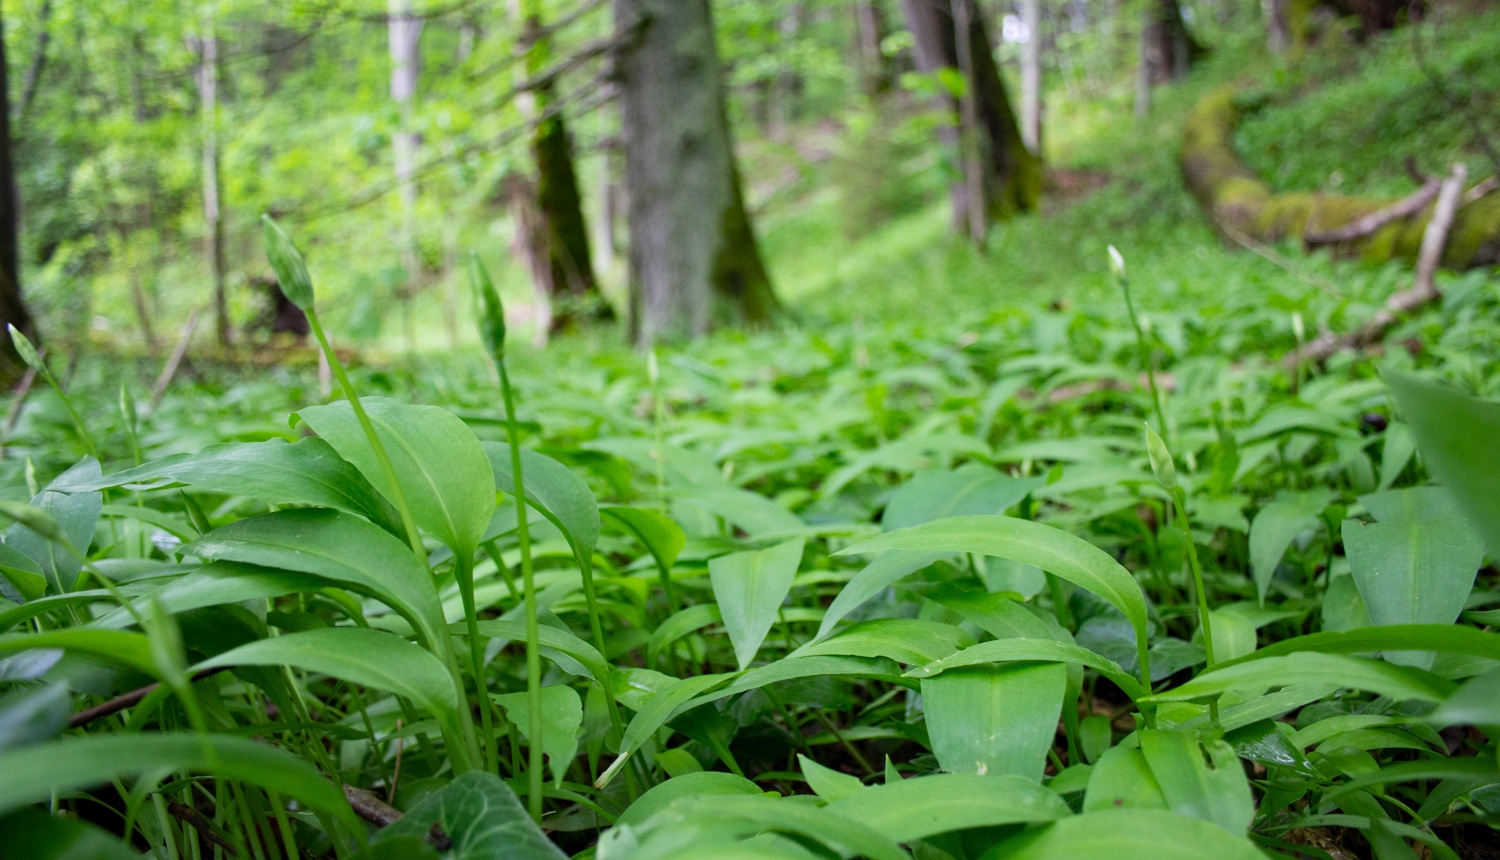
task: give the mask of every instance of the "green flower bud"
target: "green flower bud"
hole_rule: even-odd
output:
[[[268,215],[262,215],[265,232],[266,254],[284,295],[294,305],[305,312],[312,310],[314,302],[314,295],[310,277],[303,256],[284,229]]]
[[[40,358],[35,347],[27,337],[13,325],[7,325],[12,342],[16,351],[24,362],[33,369],[40,370],[41,366]]]
[[[1126,279],[1126,271],[1125,262],[1123,256],[1116,247],[1108,244],[1107,249],[1111,271],[1116,278],[1122,280]]]
[[[475,303],[476,318],[481,339],[486,349],[497,363],[503,357],[505,348],[506,324],[503,304],[478,253],[470,253],[468,274]]]
[[[1152,469],[1158,481],[1165,488],[1172,491],[1177,485],[1177,477],[1173,458],[1161,437],[1147,425],[1144,426],[1148,454]]]

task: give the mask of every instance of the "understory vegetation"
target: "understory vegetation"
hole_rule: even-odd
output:
[[[1322,365],[1296,357],[1319,333],[1352,331],[1410,283],[1410,269],[1221,242],[1182,186],[1174,156],[1183,115],[1212,86],[1258,83],[1269,99],[1236,136],[1245,160],[1276,188],[1407,194],[1399,162],[1414,149],[1431,172],[1460,157],[1484,177],[1465,125],[1411,95],[1425,84],[1396,33],[1365,49],[1368,68],[1340,67],[1336,40],[1305,60],[1304,77],[1245,81],[1237,67],[1253,48],[1230,40],[1135,125],[1123,87],[1057,110],[1052,167],[1075,191],[993,231],[986,251],[936,240],[948,227],[937,166],[904,149],[898,120],[877,150],[905,185],[877,189],[840,154],[804,169],[832,176],[840,191],[769,203],[760,227],[789,320],[645,353],[593,329],[533,349],[511,330],[483,263],[466,261],[480,350],[349,360],[349,334],[321,322],[296,238],[267,220],[267,253],[287,299],[305,311],[329,371],[321,378],[310,357],[249,372],[200,361],[148,407],[149,368],[124,354],[39,355],[20,338],[36,387],[13,404],[0,470],[0,774],[0,857],[464,858],[1001,860],[1005,858],[1493,858],[1500,816],[1500,483],[1500,282],[1491,270],[1438,274],[1443,299],[1398,322],[1375,349],[1339,352]],[[1470,101],[1494,106],[1498,20],[1490,13],[1443,28],[1445,75],[1469,69]],[[861,230],[840,219],[889,204],[901,213]]]

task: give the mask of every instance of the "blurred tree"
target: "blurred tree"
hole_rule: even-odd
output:
[[[201,163],[203,208],[206,231],[205,252],[211,276],[216,339],[221,346],[229,346],[231,329],[227,296],[224,221],[221,209],[222,188],[217,128],[218,46],[211,4],[205,7],[201,19],[201,30],[194,43],[198,54],[197,83],[201,124]],[[137,286],[133,289],[145,338],[154,350],[156,341]]]
[[[883,10],[875,0],[856,0],[854,7],[856,26],[856,42],[861,88],[868,97],[877,97],[891,89],[891,64],[882,47],[882,42],[886,35],[887,27]]]
[[[1187,73],[1193,63],[1206,52],[1204,46],[1195,39],[1184,21],[1178,0],[1149,0],[1146,6],[1146,16],[1141,31],[1137,86],[1136,114],[1143,117],[1149,110],[1151,91],[1153,87],[1178,79]]]
[[[413,15],[411,0],[388,0],[388,37],[391,62],[390,93],[399,110],[398,127],[393,136],[393,162],[400,206],[399,240],[402,267],[405,272],[405,284],[401,291],[404,309],[408,351],[414,350],[415,333],[411,302],[420,285],[420,269],[415,224],[418,189],[416,178],[417,162],[421,137],[415,127],[415,101],[419,72],[419,43],[426,19]]]
[[[548,67],[552,60],[552,39],[542,20],[541,0],[523,0],[521,49],[525,54],[523,86],[529,87],[528,113],[536,124],[531,141],[538,176],[532,188],[541,222],[537,248],[547,264],[533,268],[537,287],[551,307],[549,330],[554,332],[566,329],[581,320],[608,320],[614,317],[613,310],[600,294],[592,262],[587,224],[583,214],[580,190],[569,133],[560,105],[554,105],[555,89],[554,76]]]
[[[12,156],[8,63],[5,53],[4,24],[0,19],[0,326],[11,325],[28,334],[34,334],[31,318],[22,299],[19,258],[19,241],[20,217]],[[9,337],[0,339],[0,380],[8,385],[20,375],[24,367]]]
[[[638,343],[650,343],[661,338],[700,335],[719,325],[764,323],[780,312],[744,204],[725,107],[709,0],[614,0],[616,26],[625,40],[616,62],[619,78],[631,262],[631,334]]]
[[[1021,18],[1027,36],[1021,47],[1021,128],[1023,141],[1029,150],[1040,158],[1042,153],[1041,146],[1042,122],[1041,4],[1040,0],[1021,0]]]
[[[960,124],[941,127],[944,142],[965,152],[963,176],[951,186],[955,228],[978,242],[983,240],[984,225],[1036,207],[1042,187],[1042,165],[1023,142],[1019,125],[993,56],[988,35],[973,0],[901,0],[909,28],[915,40],[918,70],[953,82],[943,103],[960,117]]]

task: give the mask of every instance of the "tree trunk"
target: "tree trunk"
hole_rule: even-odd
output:
[[[634,36],[618,57],[630,236],[632,337],[644,345],[663,338],[702,335],[717,325],[766,323],[780,312],[746,212],[728,124],[709,0],[613,0],[617,29]]]
[[[885,24],[881,10],[874,0],[859,0],[854,5],[857,30],[857,51],[862,92],[868,97],[875,98],[890,90],[891,72],[889,60],[883,53],[882,44],[885,34]]]
[[[791,123],[795,120],[797,103],[802,87],[802,80],[796,65],[795,42],[801,28],[803,10],[801,2],[793,2],[786,9],[778,23],[777,51],[778,56],[777,71],[772,83],[769,132],[773,139],[784,140],[788,138]]]
[[[12,158],[8,73],[8,63],[5,56],[3,20],[0,20],[0,325],[12,325],[24,332],[34,336],[33,322],[22,300],[20,275],[19,240],[20,230],[17,189]],[[26,367],[15,351],[9,336],[0,340],[0,381],[8,386],[20,377]]]
[[[39,31],[32,61],[23,80],[21,98],[16,110],[17,123],[25,124],[27,114],[36,94],[46,62],[50,38],[50,22],[52,11],[52,0],[43,0],[38,17]]]
[[[1178,0],[1152,0],[1148,7],[1141,35],[1141,58],[1144,78],[1152,87],[1180,78],[1188,72],[1192,63],[1205,53],[1204,47],[1194,39],[1183,20]]]
[[[1002,220],[1016,213],[1034,209],[1040,196],[1043,175],[1040,161],[1025,147],[1015,114],[991,52],[984,25],[971,0],[951,0],[952,4],[930,0],[902,0],[903,10],[915,40],[918,69],[925,74],[932,74],[943,68],[960,69],[955,8],[967,21],[968,91],[973,95],[982,144],[986,214],[992,220]],[[956,230],[969,234],[969,182],[966,176],[955,182],[951,188]],[[940,140],[951,147],[961,142],[957,128],[945,126],[940,129]],[[958,114],[958,106],[951,97],[944,97],[944,108]]]
[[[416,165],[420,141],[417,133],[413,130],[415,103],[419,66],[418,44],[425,21],[413,15],[410,0],[388,0],[388,30],[389,52],[392,62],[390,92],[400,114],[399,129],[393,137],[393,163],[401,210],[399,247],[406,283],[401,293],[406,319],[408,353],[414,349],[414,339],[411,302],[419,282],[419,266],[415,230],[417,196]]]
[[[536,209],[542,219],[545,256],[549,273],[545,281],[537,281],[537,289],[546,291],[551,310],[548,334],[572,327],[580,320],[611,320],[614,316],[612,308],[604,301],[598,289],[571,142],[562,113],[547,115],[555,93],[550,83],[535,90],[522,106],[536,123],[531,142],[537,168]],[[525,76],[543,74],[551,61],[550,43],[540,18],[540,2],[528,0],[522,25],[526,47]]]
[[[205,224],[205,253],[211,276],[216,338],[220,346],[228,346],[232,337],[227,302],[226,272],[223,223],[220,200],[221,196],[220,166],[217,143],[217,44],[212,17],[204,16],[202,34],[198,41],[199,65],[197,74],[202,132],[202,161],[203,201]]]
[[[1022,20],[1028,36],[1021,49],[1021,126],[1023,142],[1034,155],[1041,156],[1042,110],[1041,75],[1042,71],[1041,54],[1041,0],[1022,0]]]
[[[1288,13],[1288,0],[1262,0],[1262,9],[1266,24],[1268,49],[1274,55],[1281,55],[1286,53],[1290,45]]]

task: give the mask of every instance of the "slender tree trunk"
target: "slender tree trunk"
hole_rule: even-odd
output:
[[[1021,127],[1023,142],[1034,155],[1041,156],[1042,114],[1043,110],[1041,86],[1042,69],[1041,54],[1042,49],[1040,0],[1022,0],[1022,20],[1027,32],[1027,39],[1021,47]]]
[[[778,57],[777,72],[772,84],[772,101],[770,113],[770,136],[784,141],[788,136],[790,127],[796,116],[796,103],[801,89],[802,81],[795,60],[795,42],[800,31],[804,11],[802,2],[793,2],[786,10],[778,23],[777,53]]]
[[[891,83],[890,64],[882,49],[882,44],[885,34],[885,24],[881,10],[874,0],[859,0],[854,5],[857,30],[857,52],[862,90],[867,97],[875,98],[888,91]]]
[[[969,238],[975,245],[984,246],[988,227],[988,203],[987,172],[985,168],[985,141],[980,129],[976,88],[971,85],[965,87],[960,96],[960,125],[959,130],[966,195],[965,224]],[[974,45],[965,36],[971,23],[971,15],[976,11],[967,2],[954,4],[954,32],[957,66],[965,81],[975,81]]]
[[[221,187],[217,132],[217,41],[212,16],[205,15],[202,22],[202,32],[198,41],[199,65],[197,72],[202,132],[202,161],[203,201],[206,235],[205,253],[211,276],[216,338],[220,345],[227,347],[231,339],[231,328],[228,314],[223,219],[221,208]]]
[[[550,83],[534,91],[522,106],[536,123],[532,139],[532,149],[537,168],[536,203],[544,226],[545,250],[549,273],[546,283],[538,282],[538,289],[546,288],[552,311],[549,324],[551,333],[569,328],[580,320],[613,320],[613,310],[601,296],[593,266],[587,223],[582,210],[582,198],[568,129],[561,113],[548,114],[555,94]],[[538,0],[527,0],[522,24],[526,46],[525,74],[529,77],[543,73],[551,61],[550,40],[545,34]]]
[[[16,109],[17,122],[24,125],[27,114],[36,94],[46,63],[51,34],[50,23],[53,5],[52,0],[43,0],[38,16],[38,25],[39,29],[32,61],[23,80],[20,101]]]
[[[1288,0],[1262,0],[1262,9],[1266,24],[1268,48],[1273,55],[1285,55],[1290,45],[1290,38],[1288,14]]]
[[[28,334],[35,334],[32,319],[22,300],[20,274],[19,239],[20,225],[17,188],[14,173],[10,119],[8,64],[5,56],[3,20],[0,20],[0,326],[11,325]],[[0,381],[7,386],[17,380],[25,369],[8,336],[0,340]]]
[[[967,90],[973,95],[982,145],[987,218],[999,221],[1021,211],[1034,210],[1040,195],[1042,180],[1041,163],[1024,144],[1017,118],[991,52],[985,27],[971,0],[902,0],[903,11],[915,40],[918,69],[925,74],[932,74],[943,68],[961,69],[956,9],[967,23],[966,54],[970,73],[965,76]],[[966,176],[951,186],[956,231],[972,235],[969,223],[970,180]],[[940,128],[940,140],[951,147],[962,143],[957,128],[946,126]],[[962,113],[952,98],[944,97],[944,107],[955,113]]]
[[[410,0],[388,0],[388,30],[389,52],[392,63],[390,91],[400,115],[399,128],[393,138],[393,161],[401,212],[399,247],[406,282],[401,293],[406,320],[408,353],[415,350],[411,303],[418,288],[420,275],[415,226],[418,191],[416,168],[420,140],[414,128],[415,99],[419,70],[418,45],[424,21],[413,15]]]
[[[632,336],[643,345],[663,338],[702,335],[717,325],[765,323],[780,312],[745,209],[728,123],[709,0],[613,0],[617,29],[633,36],[618,57],[630,235]]]

